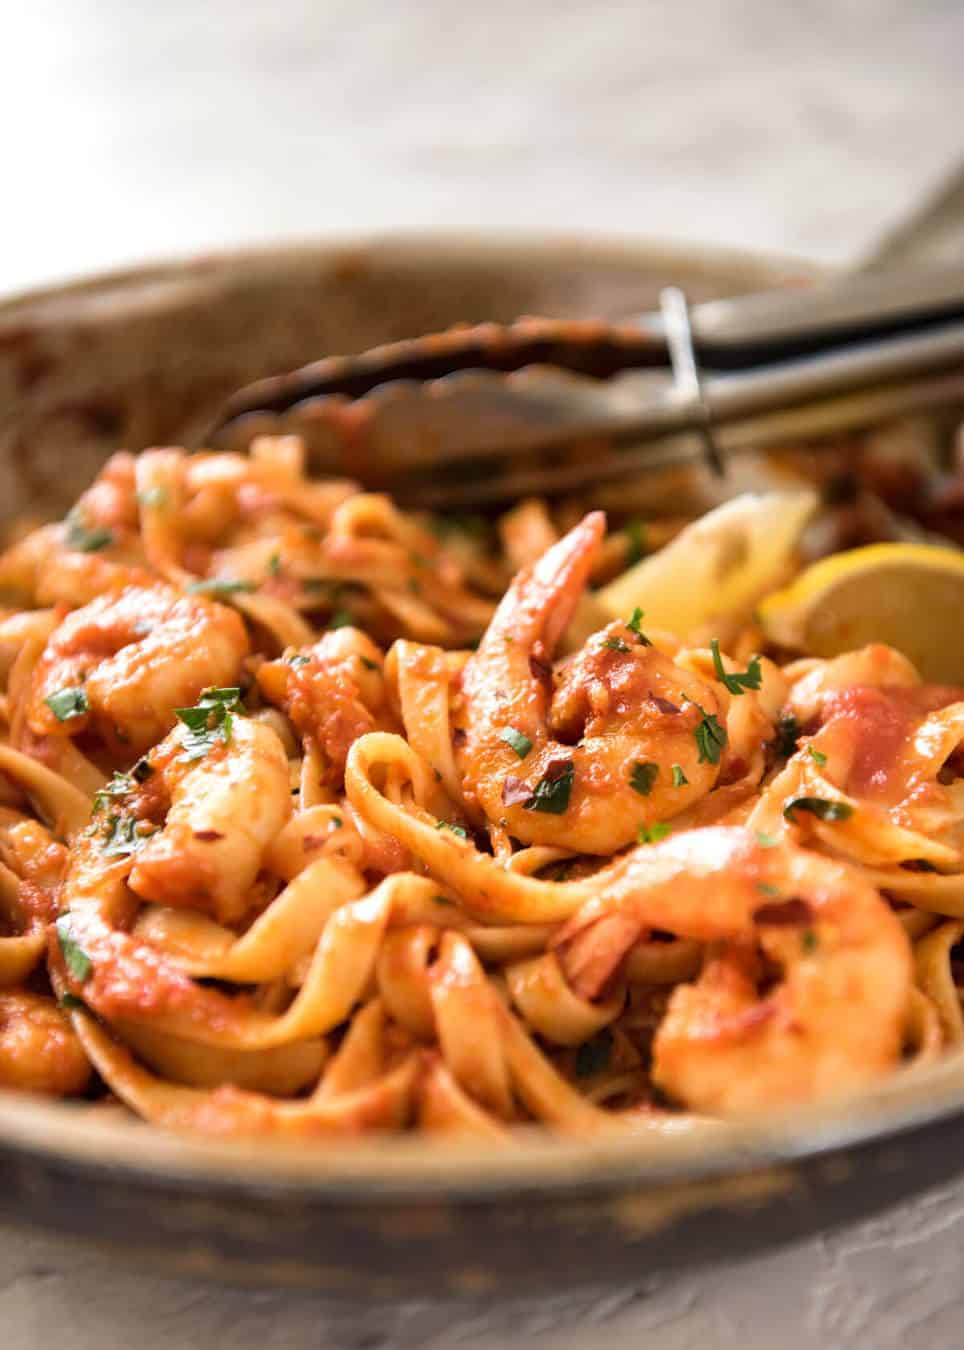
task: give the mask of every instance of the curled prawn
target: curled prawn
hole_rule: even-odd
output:
[[[765,847],[741,827],[718,827],[690,831],[645,850],[651,870],[648,883],[634,885],[631,868],[619,884],[583,906],[557,935],[554,944],[572,987],[585,998],[595,998],[607,987],[633,945],[650,929],[668,930],[682,937],[715,944],[698,979],[675,988],[653,1043],[653,1079],[665,1092],[695,1110],[732,1116],[859,1089],[897,1063],[912,985],[911,945],[899,921],[874,887],[853,868],[786,843]],[[763,993],[776,966],[780,978]]]
[[[351,625],[327,632],[308,651],[262,665],[258,672],[258,685],[266,698],[285,712],[299,732],[318,746],[324,757],[324,776],[330,787],[341,783],[349,747],[359,737],[376,728],[387,705],[383,672],[384,655],[369,636]]]
[[[526,844],[561,845],[579,852],[609,855],[636,838],[639,827],[675,816],[711,791],[720,773],[719,751],[701,744],[697,728],[722,711],[721,698],[706,679],[676,663],[629,624],[616,622],[594,635],[564,667],[556,684],[550,664],[555,648],[574,613],[602,543],[606,517],[594,512],[513,581],[462,676],[462,699],[454,720],[465,741],[458,754],[467,804]]]
[[[34,670],[27,710],[27,728],[37,736],[69,736],[91,729],[118,755],[134,756],[159,741],[174,723],[174,708],[192,704],[205,687],[234,684],[249,646],[242,619],[232,609],[199,595],[182,596],[166,585],[130,586],[98,598],[67,616],[51,634]],[[74,697],[64,697],[64,691],[75,691]]]
[[[265,852],[291,814],[288,764],[280,738],[268,725],[243,717],[232,718],[229,742],[216,744],[196,763],[185,757],[179,729],[145,761],[153,772],[142,790],[146,808],[152,812],[167,805],[165,824],[139,848],[129,880],[130,888],[143,899],[169,905],[187,905],[211,912],[222,922],[238,919],[251,906],[251,892]]]

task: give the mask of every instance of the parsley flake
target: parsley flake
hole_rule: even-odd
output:
[[[56,921],[55,926],[60,947],[66,965],[73,978],[82,983],[89,979],[93,971],[93,963],[90,957],[73,936],[71,930],[71,915],[67,913],[60,916]]]
[[[240,696],[240,688],[210,688],[203,693],[197,705],[191,708],[174,709],[175,715],[184,725],[186,729],[181,738],[184,752],[179,759],[189,762],[202,758],[218,742],[227,743],[230,739],[233,714],[245,712]]]
[[[455,902],[447,897],[440,894],[433,895],[433,900],[436,904],[448,907],[454,907]]]
[[[448,831],[455,835],[461,839],[466,840],[468,837],[466,829],[459,825],[444,821],[439,821],[435,829]]]
[[[285,658],[285,663],[295,670],[309,663],[310,657],[301,653],[297,653]]]
[[[699,763],[709,762],[718,765],[723,750],[727,744],[727,733],[714,714],[709,714],[697,703],[695,705],[703,716],[693,732],[699,752]]]
[[[628,653],[631,649],[627,643],[621,638],[617,636],[605,638],[603,645],[608,649],[621,653]]]
[[[637,641],[640,645],[647,646],[652,645],[651,640],[641,631],[641,622],[644,616],[644,612],[639,606],[635,607],[631,616],[627,622],[627,626],[636,636]]]
[[[550,772],[546,773],[536,786],[534,792],[523,804],[525,809],[556,815],[564,814],[569,805],[575,770],[573,762],[569,760],[550,776]]]
[[[757,888],[760,893],[771,897],[775,897],[781,894],[779,887],[773,884],[764,882],[757,882]]]
[[[153,831],[147,834],[141,832],[139,828],[140,823],[138,819],[129,815],[114,815],[108,818],[106,832],[102,838],[100,853],[106,857],[127,857],[136,852],[147,840]]]
[[[69,549],[86,553],[97,552],[110,546],[114,541],[115,536],[111,529],[98,526],[88,528],[75,507],[66,518],[65,525],[64,542]]]
[[[785,805],[783,813],[788,821],[795,822],[797,813],[802,811],[812,815],[825,822],[832,822],[848,819],[853,813],[853,807],[847,802],[811,797],[800,797],[790,801]]]
[[[713,639],[710,644],[713,658],[714,669],[718,679],[732,695],[741,695],[748,690],[759,690],[762,684],[762,672],[759,655],[751,659],[745,672],[739,673],[728,673],[724,670],[718,639]]]
[[[93,814],[97,812],[117,799],[126,797],[134,788],[134,782],[130,774],[119,772],[115,772],[107,784],[95,793],[93,801]]]
[[[327,625],[329,629],[336,629],[349,626],[353,626],[354,622],[353,616],[347,611],[343,610],[339,610],[332,615]]]
[[[636,761],[630,773],[629,782],[632,789],[642,796],[648,796],[651,792],[659,772],[659,765],[654,762],[648,762]]]
[[[82,999],[71,993],[67,992],[59,999],[58,1003],[60,1008],[65,1011],[82,1010],[86,1010],[86,1005]]]
[[[671,833],[672,826],[667,822],[655,822],[648,826],[640,826],[637,831],[637,844],[646,845],[656,843],[663,839]]]
[[[575,1059],[575,1073],[578,1078],[587,1078],[603,1072],[609,1067],[613,1045],[613,1035],[606,1027],[590,1040],[579,1046]]]
[[[378,663],[363,655],[359,655],[359,660],[365,669],[373,672],[379,670]]]
[[[86,692],[83,688],[79,687],[66,687],[47,697],[44,701],[60,722],[64,722],[72,718],[86,714],[90,709]]]
[[[266,568],[268,575],[274,577],[278,576],[281,570],[281,559],[280,554],[276,552],[269,557]]]
[[[187,588],[188,593],[218,596],[227,596],[238,593],[255,591],[255,585],[252,581],[238,578],[222,577],[215,577],[201,579],[190,584]]]
[[[827,764],[827,756],[825,753],[808,746],[808,753],[810,757],[818,766],[822,767]]]
[[[498,739],[509,746],[513,750],[520,760],[525,759],[532,749],[532,740],[514,727],[508,726],[501,729],[498,734]]]
[[[672,764],[672,785],[677,788],[686,785],[690,782],[686,777],[682,767],[678,764]]]
[[[816,949],[818,945],[818,939],[816,933],[811,929],[806,929],[801,936],[801,948],[803,953],[807,955],[812,954]]]

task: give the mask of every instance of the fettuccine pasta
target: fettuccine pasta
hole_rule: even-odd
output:
[[[329,1136],[416,1129],[510,1142],[527,1123],[578,1136],[628,1129],[658,1133],[853,1091],[961,1043],[964,915],[964,690],[925,683],[901,653],[879,644],[827,661],[764,650],[750,619],[729,617],[726,641],[687,642],[646,625],[645,603],[575,643],[592,588],[632,562],[633,535],[609,533],[599,511],[563,523],[539,502],[524,503],[497,522],[429,520],[344,481],[310,481],[297,438],[260,438],[245,456],[164,449],[115,456],[65,521],[25,533],[0,559],[0,720],[0,1086],[119,1105],[160,1128],[221,1135]]]

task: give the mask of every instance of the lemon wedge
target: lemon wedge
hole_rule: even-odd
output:
[[[831,657],[873,642],[883,642],[896,648],[914,664],[925,680],[964,684],[964,552],[927,544],[881,543],[833,555],[810,566],[789,586],[770,595],[757,607],[761,626],[770,641],[817,656]]]
[[[700,636],[718,621],[747,618],[758,600],[786,580],[800,535],[818,503],[817,495],[808,489],[782,492],[746,493],[732,499],[687,526],[667,546],[642,560],[593,595],[593,601],[611,618],[626,618],[637,605],[644,611],[647,626],[670,631],[685,640]]]

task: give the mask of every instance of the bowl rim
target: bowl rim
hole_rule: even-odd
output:
[[[534,226],[428,226],[289,238],[285,239],[144,258],[122,266],[54,279],[0,295],[0,322],[20,309],[123,291],[149,283],[198,279],[247,264],[285,263],[327,257],[334,261],[342,255],[366,251],[407,261],[435,261],[442,249],[447,257],[481,258],[486,261],[531,254],[601,259],[606,264],[674,265],[699,271],[765,277],[793,276],[805,281],[834,273],[836,266],[794,253],[698,242],[678,242],[655,236],[540,229]]]
[[[844,1148],[897,1142],[908,1133],[964,1113],[964,1054],[950,1054],[934,1064],[903,1069],[857,1098],[841,1099],[737,1123],[706,1122],[662,1138],[627,1132],[586,1139],[557,1138],[535,1127],[511,1147],[436,1137],[428,1149],[422,1136],[380,1136],[341,1141],[224,1140],[168,1134],[133,1119],[112,1118],[108,1109],[67,1102],[51,1102],[0,1089],[0,1157],[107,1174],[116,1181],[196,1190],[200,1184],[238,1195],[296,1192],[302,1200],[357,1202],[475,1200],[525,1193],[575,1196],[587,1189],[664,1188],[761,1172],[777,1174],[793,1164]],[[662,266],[757,280],[817,278],[835,270],[797,256],[717,245],[681,244],[627,235],[521,229],[435,227],[308,238],[175,256],[34,287],[0,298],[0,324],[24,310],[55,309],[60,303],[128,292],[136,309],[139,287],[169,280],[184,282],[255,263],[266,267],[369,251],[387,259],[432,262],[442,249],[449,258],[523,259],[537,253],[655,270]]]

